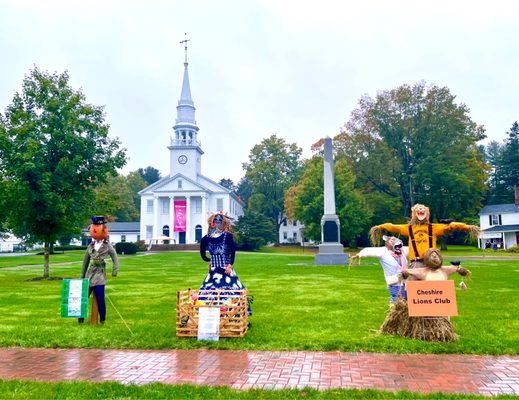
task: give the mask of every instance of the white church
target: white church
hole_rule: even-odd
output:
[[[239,198],[227,188],[202,175],[201,161],[204,153],[198,138],[199,129],[195,119],[195,107],[191,95],[188,72],[187,51],[186,56],[181,94],[177,109],[177,116],[168,148],[170,153],[170,174],[140,191],[141,201],[140,224],[140,237],[147,243],[160,240],[178,244],[190,244],[199,243],[201,237],[207,233],[207,220],[210,214],[215,212],[220,211],[235,219],[243,215],[243,205]]]

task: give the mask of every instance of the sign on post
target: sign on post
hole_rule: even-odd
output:
[[[220,316],[220,307],[199,307],[198,332],[198,340],[219,340]]]
[[[88,301],[89,283],[88,279],[63,279],[62,284],[61,316],[67,318],[85,318],[88,313]]]
[[[444,280],[442,281],[407,281],[406,286],[408,301],[407,299],[409,316],[414,317],[423,317],[456,316],[458,315],[455,290],[454,281],[450,280]]]

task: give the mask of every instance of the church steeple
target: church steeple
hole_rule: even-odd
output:
[[[185,54],[184,71],[181,94],[177,107],[177,116],[174,127],[174,135],[168,148],[170,151],[170,175],[172,176],[180,172],[194,178],[200,173],[201,167],[200,157],[203,153],[200,143],[197,136],[199,129],[196,124],[195,115],[195,107],[192,99],[188,72],[187,51],[187,43],[189,40],[186,33],[186,38],[179,43],[185,44]],[[190,158],[188,153],[193,153]]]

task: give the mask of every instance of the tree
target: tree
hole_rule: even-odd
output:
[[[232,191],[235,191],[236,188],[233,181],[231,179],[223,178],[222,178],[219,183],[222,186]]]
[[[138,221],[140,216],[140,209],[136,208],[134,200],[134,193],[128,182],[128,178],[122,175],[113,176],[109,174],[105,183],[98,186],[95,190],[95,199],[93,213],[95,215],[102,215],[111,216],[114,220],[122,222],[134,221]]]
[[[335,141],[340,153],[347,157],[359,179],[359,184],[365,191],[382,193],[386,199],[398,199],[405,216],[409,216],[411,206],[418,201],[430,206],[434,218],[455,218],[474,214],[480,209],[485,190],[486,173],[488,168],[476,143],[485,137],[483,127],[477,125],[470,119],[468,108],[463,104],[456,104],[448,88],[433,86],[420,82],[413,86],[404,85],[393,90],[378,93],[374,99],[366,95],[361,98],[359,104]]]
[[[249,199],[252,194],[252,186],[250,182],[246,177],[242,177],[239,182],[236,189],[236,193],[239,197],[246,207],[248,207],[248,205]]]
[[[138,172],[147,184],[148,186],[161,179],[161,176],[160,171],[153,167],[149,166],[145,168],[140,168],[137,170]]]
[[[519,125],[516,120],[508,133],[508,137],[505,141],[505,144],[502,156],[502,165],[504,173],[503,174],[505,182],[512,196],[511,197],[513,200],[514,186],[519,183]]]
[[[133,197],[133,201],[135,209],[138,210],[140,217],[140,197],[139,192],[147,186],[147,182],[141,176],[138,171],[134,171],[129,173],[126,177],[127,183],[131,191]]]
[[[240,216],[235,225],[234,228],[236,235],[236,242],[239,249],[246,250],[256,250],[265,244],[273,242],[276,240],[277,234],[274,226],[271,220],[260,213],[246,209],[244,215]]]
[[[262,202],[256,202],[261,205],[255,210],[260,212],[271,220],[277,230],[285,218],[284,199],[286,190],[298,182],[302,169],[303,164],[300,158],[303,151],[295,144],[288,144],[282,139],[275,136],[277,135],[273,135],[265,139],[259,144],[254,146],[249,155],[249,162],[242,165],[246,173],[246,177],[252,187],[252,193],[249,199],[249,207],[254,196],[261,195]]]
[[[495,141],[491,141],[483,150],[485,155],[485,158],[490,167],[489,178],[487,184],[489,189],[486,197],[485,204],[492,205],[505,203],[510,194],[506,186],[503,167],[503,160],[504,144],[501,144]]]
[[[290,219],[299,220],[305,225],[304,232],[306,237],[320,242],[321,236],[321,221],[324,211],[324,197],[323,156],[314,156],[307,164],[300,182],[289,190],[285,199],[285,208]],[[341,241],[350,245],[354,245],[359,235],[364,231],[368,231],[371,220],[371,213],[362,196],[355,188],[355,177],[346,159],[342,157],[335,160],[334,167],[334,173],[336,213],[340,221]]]
[[[68,83],[69,77],[67,71],[61,74],[44,72],[35,67],[24,77],[21,94],[16,93],[12,102],[0,117],[0,169],[5,178],[6,207],[8,207],[7,224],[14,234],[31,242],[43,242],[45,247],[43,278],[49,278],[49,256],[51,247],[60,236],[79,233],[84,226],[95,205],[94,188],[103,183],[109,173],[116,174],[116,169],[125,165],[125,149],[120,149],[118,140],[109,138],[103,108],[86,103],[84,94],[71,88]]]

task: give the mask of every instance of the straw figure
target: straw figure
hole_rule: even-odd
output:
[[[381,332],[384,333],[428,341],[445,342],[449,342],[457,340],[457,336],[450,320],[446,317],[409,317],[407,302],[402,298],[398,298],[390,309],[384,322],[381,328]],[[457,273],[465,277],[470,275],[470,271],[458,265],[446,266],[442,266],[443,259],[438,249],[429,249],[425,252],[424,259],[424,268],[409,269],[402,272],[402,278],[412,280],[426,280],[428,281],[447,280],[452,274]]]
[[[431,223],[429,208],[421,204],[416,204],[411,208],[412,214],[412,218],[408,224],[397,225],[390,223],[386,223],[372,227],[370,230],[370,237],[373,244],[378,246],[383,230],[405,236],[409,236],[409,250],[410,268],[416,268],[423,267],[423,260],[426,250],[432,248],[436,248],[436,239],[453,231],[467,231],[472,238],[477,238],[480,233],[480,227],[473,225],[469,225],[457,222],[443,223]]]
[[[91,242],[87,247],[82,265],[81,278],[85,278],[89,279],[89,295],[94,293],[95,304],[97,304],[101,324],[104,324],[106,317],[105,290],[106,280],[106,265],[105,258],[110,257],[112,261],[112,277],[116,277],[119,269],[118,257],[115,250],[108,240],[109,232],[106,224],[107,222],[104,216],[91,216],[92,223],[89,227],[89,232],[92,238]],[[92,322],[97,323],[96,308],[92,306]],[[79,323],[83,323],[85,319],[79,318]]]
[[[390,296],[390,304],[393,304],[397,299],[399,295],[406,300],[407,296],[401,272],[407,269],[407,256],[409,251],[409,247],[404,247],[402,240],[393,236],[384,236],[385,246],[379,247],[367,247],[362,249],[358,254],[354,255],[350,258],[351,264],[358,260],[359,264],[362,257],[374,257],[379,258],[381,266],[383,270],[385,279]]]

